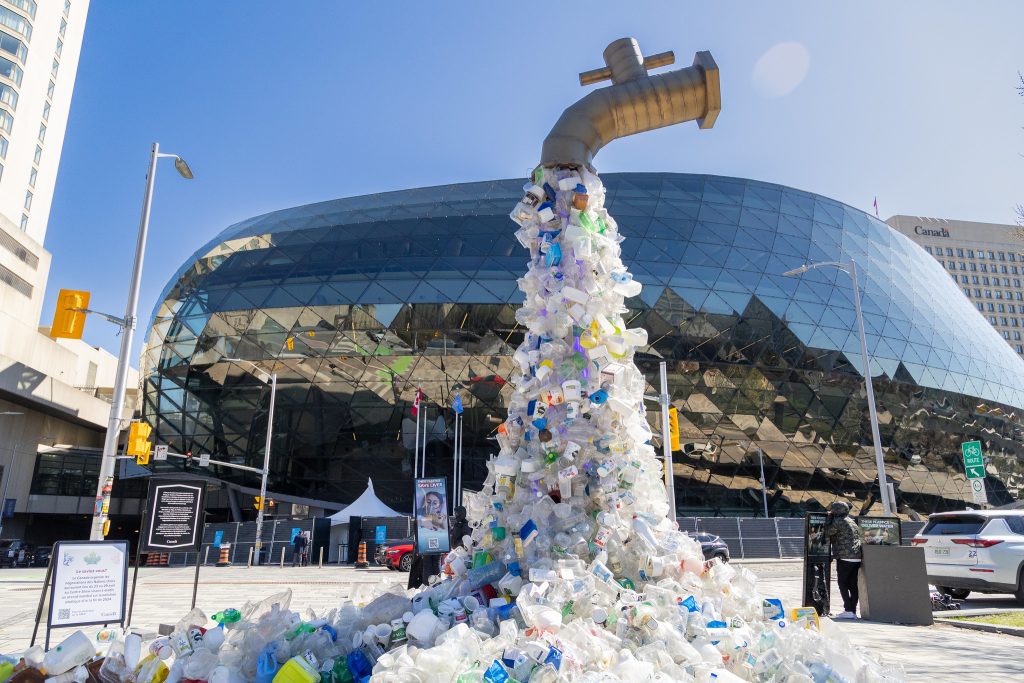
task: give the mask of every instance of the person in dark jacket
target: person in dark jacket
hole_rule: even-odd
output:
[[[456,506],[455,513],[450,525],[449,531],[450,539],[450,548],[453,550],[458,547],[464,547],[464,537],[472,534],[472,529],[466,518],[467,514],[464,506]]]
[[[859,598],[858,577],[862,559],[862,545],[860,528],[853,519],[849,517],[850,506],[846,502],[838,501],[831,505],[826,530],[831,546],[832,554],[836,561],[836,568],[838,588],[844,604],[844,611],[836,616],[837,619],[857,619],[856,611]]]
[[[303,532],[299,532],[293,539],[293,558],[292,567],[296,566],[297,562],[301,566],[305,566],[305,554],[308,540]]]

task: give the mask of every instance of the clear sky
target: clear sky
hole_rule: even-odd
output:
[[[701,131],[691,123],[616,141],[597,156],[597,170],[706,172],[776,182],[832,197],[870,212],[876,194],[882,219],[897,213],[1012,223],[1015,203],[1024,201],[1024,99],[1014,89],[1024,64],[1024,2],[605,2],[361,2],[234,0],[92,0],[46,245],[53,255],[44,325],[59,287],[92,290],[92,308],[123,314],[150,144],[186,157],[197,177],[184,182],[167,161],[160,163],[135,344],[140,347],[157,296],[180,263],[229,224],[269,211],[343,196],[454,182],[525,176],[538,161],[541,142],[563,109],[588,91],[578,85],[577,72],[600,67],[602,49],[615,38],[635,36],[646,54],[674,50],[679,64],[690,65],[697,50],[710,50],[721,69],[723,109],[713,130]],[[88,321],[85,340],[117,352],[116,328],[95,317]]]

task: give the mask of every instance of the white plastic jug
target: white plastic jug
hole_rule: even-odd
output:
[[[46,653],[43,659],[43,665],[49,675],[54,676],[61,674],[89,661],[96,653],[95,645],[91,639],[80,630],[72,634],[58,645]]]

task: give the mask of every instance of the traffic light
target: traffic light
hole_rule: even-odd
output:
[[[132,422],[130,427],[126,450],[127,455],[136,457],[136,462],[139,466],[149,464],[150,452],[153,444],[148,440],[152,430],[149,424],[142,422]]]
[[[674,407],[669,407],[668,411],[669,419],[670,447],[672,451],[680,450],[680,442],[678,418],[678,410]]]
[[[255,496],[254,499],[254,508],[259,511],[262,507],[263,498],[259,496]]]
[[[53,322],[50,329],[51,338],[81,339],[83,334],[85,321],[87,313],[76,309],[84,309],[88,308],[90,293],[85,291],[61,289],[58,294]]]

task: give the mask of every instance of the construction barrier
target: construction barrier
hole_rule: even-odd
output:
[[[357,559],[355,566],[357,568],[368,568],[369,564],[367,560],[366,551],[366,541],[362,541],[359,543]]]
[[[227,543],[222,543],[219,548],[220,552],[220,556],[216,566],[221,567],[231,566],[230,557],[230,551],[231,545]]]

